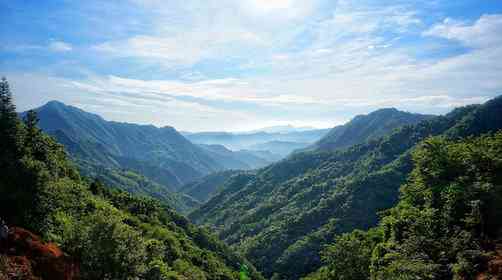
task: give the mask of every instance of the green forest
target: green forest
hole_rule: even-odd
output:
[[[474,279],[480,271],[484,271],[501,237],[502,229],[502,132],[489,135],[457,141],[439,137],[429,138],[421,143],[412,154],[414,168],[406,182],[401,188],[399,203],[396,206],[383,212],[378,226],[366,231],[358,230],[338,236],[333,243],[325,247],[322,252],[323,266],[316,272],[304,279],[451,279]],[[501,275],[486,275],[484,279]]]
[[[134,196],[125,192],[106,187],[98,181],[90,181],[80,176],[75,166],[68,158],[63,146],[37,128],[37,116],[33,111],[29,112],[23,120],[19,119],[12,101],[12,97],[7,80],[0,82],[0,134],[2,138],[0,145],[0,168],[2,175],[0,182],[0,212],[8,224],[23,227],[40,235],[47,241],[55,242],[68,254],[80,262],[81,279],[238,279],[242,265],[246,265],[251,279],[263,279],[253,266],[203,228],[196,227],[170,207],[150,198]],[[0,278],[6,277],[0,269]],[[16,279],[24,279],[22,274]]]
[[[0,84],[0,171],[0,214],[9,225],[24,228],[40,236],[45,241],[56,245],[79,266],[79,279],[195,279],[253,279],[292,280],[437,279],[498,279],[496,260],[502,260],[502,220],[502,98],[498,97],[483,104],[458,108],[443,116],[409,114],[393,110],[381,110],[369,115],[357,117],[346,125],[334,129],[316,144],[269,166],[253,171],[230,170],[211,173],[173,190],[137,170],[113,167],[119,156],[105,157],[94,145],[90,153],[80,150],[86,142],[57,136],[59,132],[48,134],[39,126],[41,116],[34,109],[20,115],[16,111],[8,81],[4,79]],[[9,274],[9,252],[0,254],[0,279],[25,279],[21,273],[15,277]],[[195,148],[178,139],[191,150]]]

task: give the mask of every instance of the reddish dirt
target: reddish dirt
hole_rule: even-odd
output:
[[[495,254],[492,259],[488,262],[487,267],[487,271],[480,273],[476,278],[476,280],[502,280],[502,243],[498,243],[496,246],[495,250]]]
[[[79,278],[79,265],[72,258],[66,255],[54,243],[45,243],[36,235],[22,228],[14,227],[10,229],[7,245],[7,254],[2,256],[7,263],[7,278],[1,280],[11,279],[44,280],[74,280]]]

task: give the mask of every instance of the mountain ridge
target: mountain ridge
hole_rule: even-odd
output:
[[[359,143],[367,141],[373,138],[377,138],[389,133],[395,129],[405,125],[412,125],[424,120],[434,117],[433,115],[426,115],[401,111],[395,108],[382,108],[364,115],[358,115],[345,124],[333,128],[322,138],[308,149],[314,150],[317,149],[328,150],[343,149]]]
[[[378,222],[378,212],[391,207],[397,202],[399,188],[412,168],[410,150],[422,140],[435,135],[445,135],[463,137],[496,131],[502,128],[502,97],[498,97],[482,105],[472,105],[456,109],[444,116],[439,116],[424,120],[414,125],[406,125],[379,138],[372,139],[345,149],[307,151],[295,154],[286,159],[260,170],[255,174],[242,174],[233,177],[222,186],[222,191],[189,215],[191,221],[210,226],[218,232],[220,237],[229,244],[245,252],[246,256],[268,277],[274,276],[278,279],[296,279],[309,273],[321,265],[318,253],[323,245],[332,240],[336,235],[356,229],[366,229]]]

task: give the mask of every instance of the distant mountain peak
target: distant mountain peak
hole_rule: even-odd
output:
[[[56,100],[52,100],[48,102],[44,105],[41,107],[48,106],[68,106],[62,102]]]

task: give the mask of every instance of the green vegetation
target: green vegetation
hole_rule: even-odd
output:
[[[206,176],[192,183],[187,184],[181,188],[182,192],[202,202],[206,201],[213,195],[219,191],[221,186],[231,177],[244,171],[240,171],[228,170],[227,171],[217,172]]]
[[[69,161],[63,146],[37,128],[37,120],[36,113],[32,111],[26,113],[24,123],[17,116],[7,81],[3,80],[0,84],[0,169],[2,173],[0,180],[0,213],[9,224],[24,227],[60,245],[62,249],[80,262],[82,279],[239,279],[240,264],[246,264],[251,279],[263,279],[248,262],[203,229],[193,225],[170,208],[150,198],[135,197],[130,194],[105,187],[98,181],[89,183],[82,179],[74,165]]]
[[[466,106],[439,117],[420,116],[426,120],[392,130],[396,122],[382,123],[382,131],[373,126],[387,110],[381,111],[364,131],[376,133],[372,136],[366,133],[349,137],[350,127],[336,137],[339,143],[359,143],[348,148],[342,145],[294,154],[285,160],[253,172],[225,172],[213,174],[185,187],[185,194],[175,194],[158,181],[165,167],[174,163],[167,150],[175,147],[188,157],[184,139],[172,146],[154,142],[144,143],[139,135],[149,128],[118,124],[86,130],[79,137],[57,129],[51,133],[68,148],[76,163],[71,162],[62,146],[39,129],[37,114],[33,111],[23,114],[24,122],[17,117],[6,80],[0,83],[0,169],[4,174],[0,180],[0,212],[9,223],[27,228],[60,245],[63,250],[80,261],[84,279],[263,279],[248,259],[267,277],[271,279],[422,279],[472,279],[480,271],[484,270],[496,240],[501,237],[502,223],[498,218],[502,213],[502,131],[502,96],[481,105]],[[204,228],[197,227],[175,212],[174,207],[185,211],[199,203],[186,194],[198,195],[201,201],[209,200],[189,215],[190,219],[213,229],[230,247],[221,242]],[[134,146],[129,140],[141,146],[136,158],[127,157],[119,150]],[[167,160],[167,165],[151,165],[138,159],[152,157],[160,161]],[[78,113],[85,120],[78,123],[84,126],[100,117]],[[123,126],[135,131],[133,139],[124,139]],[[106,148],[109,133],[122,140]],[[190,173],[193,168],[176,161],[182,171]],[[77,169],[77,165],[85,175],[99,180],[83,179]],[[99,130],[100,141],[90,141]],[[129,193],[143,194],[150,197],[135,197]],[[170,129],[161,132],[171,135]],[[121,190],[104,186],[118,186]]]
[[[74,160],[81,174],[86,177],[98,179],[108,186],[113,186],[117,188],[136,195],[148,196],[156,199],[172,207],[182,213],[186,213],[190,210],[195,208],[200,205],[200,202],[188,195],[174,192],[170,190],[163,185],[159,184],[140,174],[131,170],[107,167],[91,162],[74,158]]]
[[[502,98],[498,97],[482,105],[473,105],[457,109],[446,115],[425,120],[415,125],[404,126],[383,137],[337,151],[321,150],[299,153],[259,171],[255,174],[241,174],[233,177],[224,184],[221,191],[189,216],[192,221],[212,227],[224,241],[238,249],[266,276],[275,279],[297,279],[318,269],[322,265],[319,253],[325,245],[330,244],[341,234],[358,229],[365,230],[377,225],[380,211],[393,207],[398,201],[400,188],[413,168],[411,154],[417,144],[431,136],[443,135],[450,139],[459,139],[497,131],[502,128]]]
[[[479,272],[484,270],[490,253],[494,248],[494,241],[502,237],[502,222],[499,218],[502,214],[502,131],[492,136],[486,136],[459,141],[450,141],[440,137],[427,139],[413,152],[414,168],[407,183],[402,186],[399,204],[391,209],[386,211],[378,227],[367,232],[355,231],[336,238],[335,242],[323,251],[323,261],[325,265],[315,273],[305,279],[314,280],[343,279],[474,279]]]

